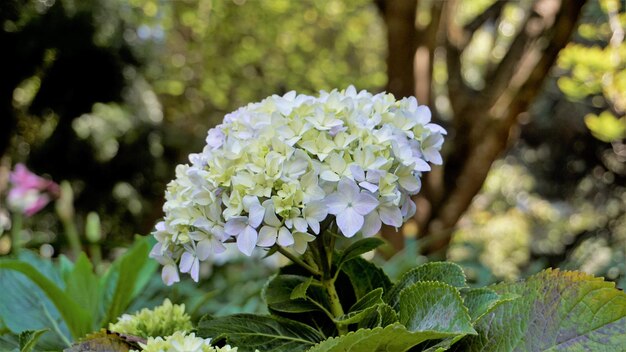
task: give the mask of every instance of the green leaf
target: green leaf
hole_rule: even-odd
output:
[[[354,312],[362,310],[383,303],[382,296],[383,292],[383,288],[377,288],[359,299],[349,310],[349,312]]]
[[[238,314],[219,318],[203,318],[198,325],[198,335],[207,338],[211,338],[215,341],[224,340],[232,346],[237,346],[240,352],[253,351],[257,350],[267,352],[294,351],[305,351],[325,339],[319,332],[308,326],[295,321],[272,316],[263,316],[248,314]]]
[[[69,297],[56,285],[36,270],[35,268],[28,264],[17,260],[0,260],[0,269],[7,269],[16,271],[22,273],[40,288],[52,302],[62,316],[72,335],[76,339],[81,337],[91,331],[92,317],[90,313],[75,302]]]
[[[367,328],[384,327],[390,325],[399,321],[397,314],[389,305],[384,303],[376,305],[376,310],[372,312],[365,317],[358,325],[359,329],[363,328]]]
[[[309,287],[305,284],[310,280],[305,277],[297,275],[275,275],[267,284],[263,291],[263,295],[268,307],[278,312],[293,313],[299,313],[315,311],[320,309],[316,305],[302,298],[293,299],[292,294],[299,286],[302,290],[302,285],[306,285],[307,290]],[[309,294],[315,294],[316,297],[323,297],[323,293],[313,292],[320,290],[312,287]]]
[[[439,339],[452,336],[453,334],[441,332],[428,331],[424,332],[409,332],[400,322],[384,327],[380,327],[372,329],[361,329],[347,334],[343,336],[330,338],[322,342],[309,350],[309,352],[355,352],[386,351],[401,352],[406,351],[415,346],[426,341]]]
[[[341,253],[337,262],[337,267],[340,268],[346,262],[358,257],[363,254],[373,250],[385,243],[382,239],[374,237],[369,238],[365,238],[357,241],[353,243]]]
[[[377,306],[372,306],[362,310],[350,312],[348,313],[333,319],[334,322],[339,324],[346,325],[355,324],[360,322],[366,318],[371,314],[376,311]]]
[[[19,344],[20,352],[28,352],[32,351],[40,337],[49,330],[47,329],[42,329],[38,330],[27,330],[20,333],[19,338]]]
[[[478,288],[476,289],[469,289],[461,292],[466,307],[467,307],[473,323],[475,323],[498,306],[503,303],[511,301],[519,297],[516,295],[510,294],[500,295],[488,288]]]
[[[400,323],[406,326],[408,330],[413,332],[420,331],[433,331],[455,335],[468,334],[476,334],[476,331],[472,328],[471,319],[465,306],[457,289],[447,284],[440,282],[418,282],[413,285],[403,290],[400,295],[399,308],[399,313]]]
[[[310,277],[309,279],[304,282],[297,285],[293,290],[290,295],[290,299],[294,300],[295,299],[306,299],[307,290],[313,281],[313,277]]]
[[[350,308],[348,313],[334,319],[334,322],[346,325],[359,323],[360,322],[371,315],[376,312],[378,304],[383,304],[382,298],[383,288],[378,288],[364,296]]]
[[[92,264],[83,251],[79,256],[72,269],[64,273],[65,286],[65,294],[90,313],[91,317],[96,317],[98,314],[100,295],[99,281],[97,277],[94,273]],[[96,326],[92,326],[90,331],[96,329]]]
[[[380,287],[385,291],[391,286],[391,282],[382,269],[378,267],[374,264],[362,258],[357,257],[345,263],[341,270],[349,279],[352,285],[357,300],[368,294],[370,292]]]
[[[626,344],[626,293],[616,289],[614,283],[579,272],[565,272],[557,270],[546,270],[522,282],[501,284],[491,287],[498,294],[512,294],[519,295],[518,299],[502,304],[477,323],[478,336],[464,338],[460,344],[458,351],[612,351],[623,351]]]
[[[151,237],[137,238],[134,245],[128,249],[126,253],[115,261],[102,279],[101,283],[103,295],[103,309],[105,313],[101,326],[105,326],[116,319],[123,314],[130,303],[143,289],[158,266],[157,262],[149,258],[150,245],[153,240]]]
[[[398,281],[385,295],[384,300],[397,311],[401,292],[406,288],[418,282],[425,281],[437,281],[445,283],[455,287],[466,287],[465,276],[461,267],[456,264],[447,262],[431,262],[419,266],[405,273]]]

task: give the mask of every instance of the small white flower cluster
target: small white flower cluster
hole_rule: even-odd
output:
[[[146,343],[140,343],[141,351],[143,352],[237,352],[237,347],[233,348],[228,345],[221,347],[213,347],[210,343],[211,339],[204,339],[200,337],[196,337],[194,333],[187,334],[183,332],[176,332],[172,335],[164,338],[160,337],[149,337]],[[132,349],[131,352],[141,352]]]
[[[164,221],[158,223],[154,235],[158,241],[151,254],[164,265],[163,278],[167,285],[179,281],[178,270],[189,274],[198,281],[199,263],[224,250],[224,242],[234,240],[242,253],[250,255],[255,247],[267,248],[277,245],[302,253],[321,230],[321,225],[334,220],[344,237],[352,237],[358,232],[367,237],[379,232],[382,223],[398,228],[415,213],[415,205],[409,197],[419,191],[421,173],[430,170],[429,163],[442,164],[440,152],[446,130],[431,122],[431,111],[411,97],[396,101],[393,95],[384,93],[373,95],[365,91],[358,92],[352,86],[343,91],[322,92],[316,97],[289,92],[283,96],[272,96],[259,103],[251,104],[225,116],[224,123],[208,131],[207,144],[202,153],[189,155],[191,165],[178,165],[175,178],[167,187]]]

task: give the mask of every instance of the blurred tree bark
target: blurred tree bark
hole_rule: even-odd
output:
[[[499,26],[506,1],[496,1],[483,12],[464,25],[460,25],[455,18],[459,5],[458,0],[429,1],[428,25],[416,20],[417,12],[423,10],[419,0],[375,0],[388,29],[388,91],[398,97],[415,95],[421,104],[428,104],[433,111],[434,120],[438,120],[432,76],[435,52],[445,58],[448,79],[445,85],[452,113],[451,119],[444,124],[450,133],[445,146],[444,166],[433,169],[424,179],[423,188],[416,200],[418,211],[415,217],[419,231],[418,236],[425,239],[421,251],[430,257],[441,258],[445,256],[455,226],[481,188],[492,164],[516,138],[519,122],[540,90],[559,52],[568,42],[575,28],[585,0],[535,0],[527,12],[506,53],[499,62],[488,67],[484,77],[486,85],[480,90],[469,87],[462,74],[462,57],[476,31],[486,25]],[[383,234],[398,251],[403,245],[403,237],[396,235],[394,228],[383,228]]]

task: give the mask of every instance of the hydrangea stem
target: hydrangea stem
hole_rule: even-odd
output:
[[[341,317],[344,313],[339,297],[334,284],[335,283],[334,279],[330,278],[321,281],[326,290],[331,307],[331,312],[335,318]],[[345,335],[348,331],[346,326],[339,323],[335,323],[336,327],[340,336]]]
[[[306,263],[302,260],[285,249],[280,246],[277,246],[277,251],[289,259],[296,264],[300,266],[308,271],[313,275],[322,276],[322,273]]]

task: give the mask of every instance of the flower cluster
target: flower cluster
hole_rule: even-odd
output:
[[[118,318],[118,322],[109,324],[109,330],[119,333],[147,338],[149,337],[168,336],[177,331],[191,331],[193,328],[190,316],[185,313],[185,305],[173,305],[169,299],[165,299],[162,305],[150,310],[145,308],[133,315],[125,314]]]
[[[238,348],[232,348],[228,345],[221,347],[213,347],[210,343],[210,339],[204,339],[200,337],[196,337],[194,333],[187,334],[183,332],[176,332],[172,335],[164,338],[160,337],[153,338],[153,337],[148,338],[147,343],[140,343],[143,352],[237,352]],[[131,352],[140,352],[138,351],[132,350]]]
[[[14,170],[10,175],[11,188],[7,196],[7,203],[10,209],[23,214],[27,216],[31,216],[38,212],[50,202],[51,198],[59,195],[59,188],[57,184],[52,181],[43,178],[33,173],[27,169],[25,165],[21,164],[17,164]]]
[[[163,264],[163,279],[168,285],[179,280],[178,271],[188,273],[198,281],[199,263],[224,250],[224,243],[234,241],[241,252],[249,256],[256,247],[268,248],[277,245],[303,254],[310,242],[331,223],[335,224],[343,236],[351,237],[360,232],[364,236],[372,236],[380,230],[382,224],[398,227],[416,212],[411,196],[419,191],[421,173],[431,170],[429,163],[441,165],[440,151],[446,131],[432,122],[430,110],[411,97],[397,100],[390,94],[373,94],[350,87],[343,91],[322,92],[316,97],[289,92],[283,96],[272,96],[258,103],[251,104],[225,116],[224,122],[208,132],[205,147],[201,153],[189,155],[190,164],[177,166],[176,177],[167,187],[164,220],[158,223],[154,235],[158,241],[150,255]]]

